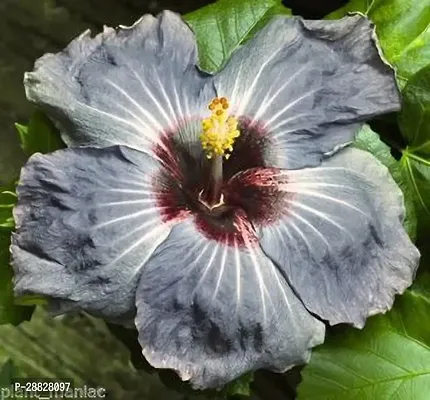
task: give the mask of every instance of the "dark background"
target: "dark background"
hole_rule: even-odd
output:
[[[142,0],[0,0],[0,184],[16,178],[19,173],[19,168],[25,160],[19,147],[13,122],[25,123],[31,112],[31,107],[26,101],[22,84],[23,72],[31,70],[35,60],[46,52],[58,52],[73,38],[83,31],[89,28],[94,32],[99,31],[104,24],[113,26],[130,24],[146,13],[157,13],[164,9],[169,9],[184,14],[212,2],[205,0],[185,0],[181,1],[165,0],[154,1]],[[284,4],[298,14],[308,18],[320,18],[343,4],[347,0],[285,0]]]

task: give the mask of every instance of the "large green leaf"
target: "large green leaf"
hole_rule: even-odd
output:
[[[416,239],[417,219],[415,208],[415,197],[414,192],[410,190],[410,185],[409,176],[402,161],[400,162],[395,159],[391,154],[389,146],[382,142],[377,134],[371,130],[369,126],[365,125],[360,131],[357,136],[354,146],[361,149],[369,152],[373,155],[384,165],[388,168],[392,176],[403,192],[406,212],[404,225],[410,237],[414,240]]]
[[[76,387],[102,387],[106,389],[105,399],[116,400],[184,400],[185,397],[165,388],[156,375],[137,371],[130,365],[126,349],[108,331],[103,321],[85,314],[70,314],[54,319],[41,308],[37,308],[30,323],[25,322],[16,327],[8,325],[0,325],[0,388],[7,385],[7,378],[30,378],[41,377],[55,379],[71,379]],[[7,359],[11,359],[16,369],[7,371],[2,366]],[[62,399],[72,399],[70,393]],[[74,399],[86,396],[74,396]]]
[[[10,254],[9,255],[10,236],[10,232],[4,232],[0,231],[0,325],[5,324],[11,324],[16,325],[25,320],[28,320],[31,316],[33,309],[32,307],[19,306],[14,303],[15,299],[13,294],[12,283],[13,272],[9,264]]]
[[[310,364],[302,372],[303,380],[299,388],[298,400],[344,400],[348,399],[371,400],[428,400],[430,395],[430,300],[416,292],[408,291],[396,301],[395,307],[386,315],[377,316],[370,319],[362,332],[351,328],[342,328],[330,335],[325,344],[314,350]]]
[[[418,219],[418,238],[421,239],[422,243],[428,245],[428,239],[430,232],[430,159],[417,156],[407,150],[403,154],[401,161],[403,172],[407,177],[407,181],[410,193],[413,195],[416,208],[416,212]]]
[[[65,146],[61,139],[59,134],[53,124],[45,114],[39,111],[34,113],[27,126],[19,124],[15,124],[24,153],[29,156],[37,152],[44,153],[48,153],[64,147]]]
[[[11,185],[7,187],[0,187],[0,231],[10,231],[14,226],[14,222],[13,218],[12,211],[17,199],[14,186],[15,185]]]
[[[408,151],[412,154],[425,158],[430,156],[430,65],[421,70],[413,76],[404,89],[402,93],[403,97],[403,103],[401,112],[399,116],[399,123],[401,130],[409,145]]]
[[[386,58],[396,67],[399,81],[402,85],[420,69],[430,64],[430,0],[352,0],[344,7],[327,16],[329,19],[341,18],[349,12],[358,11],[367,15],[376,24],[376,31]]]
[[[16,369],[13,363],[10,359],[6,359],[5,361],[1,362],[0,369],[0,388],[5,388],[11,385],[13,380],[13,379],[17,377],[17,374]]]
[[[276,0],[248,1],[250,0],[220,0],[215,3],[191,13],[185,16],[186,21],[188,22],[196,34],[198,44],[200,65],[202,69],[209,72],[213,72],[219,69],[229,58],[235,49],[236,49],[255,32],[263,27],[270,19],[274,14],[290,14],[289,10],[282,6],[282,0]]]
[[[399,118],[399,123],[401,131],[408,143],[408,147],[403,152],[401,160],[402,168],[406,177],[410,193],[413,195],[417,212],[419,219],[419,231],[420,235],[424,240],[430,233],[430,66],[423,69],[411,78],[403,91],[403,106]]]
[[[12,213],[13,208],[16,202],[17,198],[14,192],[15,191],[14,184],[9,187],[0,188],[0,325],[9,323],[15,325],[25,320],[30,318],[33,308],[23,306],[15,304],[15,299],[13,293],[12,283],[13,273],[9,263],[10,255],[9,251],[11,230],[14,228],[14,221]]]

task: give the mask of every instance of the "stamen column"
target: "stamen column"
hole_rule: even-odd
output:
[[[238,122],[236,118],[228,115],[228,110],[229,106],[228,101],[225,97],[219,98],[218,97],[212,100],[208,107],[212,115],[202,121],[202,128],[203,132],[200,137],[203,149],[206,151],[207,158],[211,160],[211,166],[208,186],[201,194],[201,199],[208,207],[212,208],[222,204],[222,194],[221,192],[223,180],[223,167],[222,162],[224,156],[227,160],[233,150],[233,145],[235,140],[240,134],[238,128]]]

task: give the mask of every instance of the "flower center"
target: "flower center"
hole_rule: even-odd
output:
[[[161,211],[163,222],[179,221],[192,215],[199,230],[208,238],[233,246],[241,246],[242,226],[251,226],[243,222],[245,217],[250,224],[262,225],[277,218],[279,205],[282,198],[276,190],[275,183],[269,185],[270,173],[266,171],[270,158],[271,140],[263,124],[245,115],[235,116],[238,121],[237,130],[241,132],[233,144],[234,149],[228,158],[224,155],[213,155],[209,160],[206,156],[200,140],[191,144],[183,139],[182,131],[166,131],[162,137],[162,145],[157,145],[153,150],[164,166],[154,177],[154,190],[157,194],[157,204]],[[196,129],[200,129],[199,135],[204,133],[201,127],[202,119],[198,120],[193,118],[188,129],[194,136]],[[221,98],[214,108],[220,108]]]
[[[224,97],[219,98],[217,97],[212,100],[208,107],[211,112],[210,116],[202,121],[202,126],[203,132],[200,137],[203,148],[206,152],[207,157],[210,159],[217,156],[223,156],[228,159],[233,149],[233,145],[235,141],[240,135],[238,128],[238,120],[234,117],[228,114],[229,105],[228,100]]]
[[[229,107],[228,100],[224,97],[217,97],[212,100],[208,107],[211,112],[210,116],[202,121],[202,128],[203,132],[200,136],[202,146],[206,153],[207,158],[211,160],[211,168],[207,187],[199,193],[199,201],[210,210],[220,207],[224,204],[223,197],[221,190],[223,182],[223,158],[228,159],[233,149],[233,145],[235,141],[240,135],[238,128],[238,121],[234,116],[229,116],[228,111]]]

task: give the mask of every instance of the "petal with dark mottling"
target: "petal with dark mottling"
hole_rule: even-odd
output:
[[[135,291],[142,268],[156,248],[169,234],[171,225],[162,222],[162,211],[156,202],[157,192],[153,181],[158,179],[160,167],[154,159],[141,152],[124,147],[117,146],[103,149],[85,148],[60,150],[49,155],[34,155],[23,169],[17,190],[19,202],[14,210],[17,230],[12,239],[12,263],[15,274],[15,290],[17,294],[35,293],[49,296],[54,299],[53,304],[59,312],[71,309],[82,309],[112,320],[119,320],[133,317]]]
[[[137,306],[136,323],[144,356],[154,367],[175,369],[183,380],[189,380],[195,388],[219,387],[247,372],[260,368],[282,371],[309,360],[311,348],[324,340],[324,325],[308,313],[302,304],[296,297],[274,264],[264,255],[255,239],[245,230],[240,230],[229,237],[228,244],[220,236],[218,241],[208,237],[195,221],[189,219],[173,227],[169,236],[157,250],[145,266],[136,296]],[[241,226],[239,212],[234,226]]]
[[[67,48],[57,54],[47,54],[37,61],[34,71],[26,74],[25,83],[27,98],[43,107],[59,126],[64,140],[68,146],[85,145],[100,147],[114,145],[125,145],[149,153],[152,146],[160,144],[160,135],[164,132],[184,130],[190,117],[198,118],[212,94],[200,94],[204,77],[196,67],[197,61],[196,41],[193,33],[179,15],[166,11],[156,17],[145,15],[131,27],[122,27],[117,30],[105,27],[103,32],[92,39],[88,30],[69,44]]]
[[[254,125],[259,131],[264,133],[271,143],[266,149],[267,166],[294,169],[317,165],[321,162],[322,156],[351,142],[360,123],[380,114],[398,110],[401,106],[393,70],[382,61],[375,42],[374,26],[366,17],[356,15],[333,21],[307,21],[297,18],[278,16],[235,53],[225,67],[214,78],[215,86],[219,95],[228,97],[235,108],[234,113],[244,119],[248,130]]]
[[[278,265],[309,311],[333,324],[350,323],[362,328],[367,317],[388,310],[392,305],[395,294],[400,294],[412,283],[419,260],[419,252],[410,240],[402,225],[404,216],[403,195],[384,166],[368,153],[355,149],[346,149],[323,162],[322,167],[292,171],[280,170],[278,177],[277,188],[284,195],[279,217],[261,224],[258,230],[261,246],[266,255]]]

